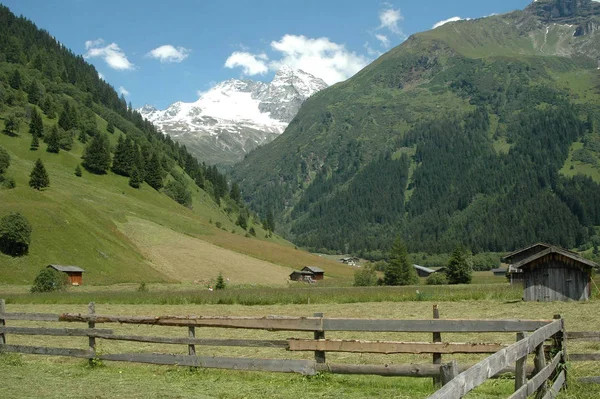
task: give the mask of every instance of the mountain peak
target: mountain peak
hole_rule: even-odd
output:
[[[567,24],[577,24],[583,18],[600,15],[600,3],[592,0],[534,0],[526,9],[526,11],[535,15],[540,18],[543,22],[553,22]]]

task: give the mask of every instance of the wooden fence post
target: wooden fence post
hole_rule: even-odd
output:
[[[441,365],[442,361],[442,355],[439,353],[433,353],[433,364]],[[441,333],[437,332],[433,332],[433,343],[442,342]],[[434,387],[440,387],[442,383],[440,375],[437,377],[433,377],[433,381]],[[433,307],[433,318],[438,319],[440,318],[438,306],[436,303]]]
[[[196,356],[196,349],[194,344],[189,344],[188,347],[188,352],[190,356]],[[193,326],[189,326],[188,329],[188,337],[191,338],[195,338],[195,327]]]
[[[5,304],[5,300],[4,299],[0,299],[0,314],[2,314],[6,312]],[[0,344],[6,344],[6,337],[5,333],[0,333]],[[0,327],[4,327],[6,324],[4,319],[0,318]]]
[[[557,370],[556,375],[559,375],[561,370],[565,372],[565,379],[564,386],[566,390],[567,386],[567,372],[566,363],[567,355],[566,334],[564,320],[560,314],[555,314],[553,319],[561,321],[561,330],[554,336],[553,343],[554,348],[558,351],[562,351],[561,361]]]
[[[456,360],[452,360],[450,363],[444,364],[440,366],[440,373],[441,381],[442,385],[446,385],[459,374],[458,365]]]
[[[534,375],[538,374],[542,369],[546,367],[546,361],[545,357],[544,344],[542,343],[536,347],[535,351],[535,355],[534,362],[535,368]],[[547,391],[547,379],[538,389],[535,397],[538,399],[542,399],[546,395]]]
[[[527,371],[526,373],[527,365],[527,354],[525,356],[517,360],[515,366],[515,391],[517,390],[527,383]],[[517,342],[524,339],[526,336],[526,332],[520,332],[516,334],[516,340]]]
[[[317,363],[326,363],[326,352],[324,351],[316,351],[314,352],[315,360]],[[314,334],[314,339],[316,340],[321,339],[325,339],[325,332],[323,331],[315,331]],[[314,317],[324,317],[324,313],[319,312],[315,313],[314,312]]]
[[[90,366],[94,366],[94,359],[96,356],[96,338],[91,336],[89,338],[88,336],[89,342],[89,350],[92,354],[92,356],[88,361]],[[88,314],[90,315],[94,315],[95,313],[95,303],[91,301],[88,305]],[[94,329],[96,323],[93,321],[89,321],[88,324],[88,328],[90,329]]]

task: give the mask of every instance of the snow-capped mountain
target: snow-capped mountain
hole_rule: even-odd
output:
[[[258,146],[269,142],[282,133],[294,117],[305,99],[328,86],[324,81],[306,72],[283,66],[276,74],[272,82],[268,83],[249,80],[231,79],[220,83],[201,95],[197,101],[192,103],[176,102],[164,110],[159,110],[147,104],[138,110],[142,115],[175,140],[183,144],[200,160],[212,164],[232,164],[242,159],[245,154]]]

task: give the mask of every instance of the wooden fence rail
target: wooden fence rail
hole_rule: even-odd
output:
[[[565,323],[561,320],[448,320],[439,318],[439,309],[434,308],[434,318],[430,320],[414,320],[327,318],[320,312],[309,317],[266,316],[262,317],[174,316],[121,316],[97,314],[93,302],[89,305],[87,314],[79,313],[48,314],[44,313],[11,313],[6,311],[4,301],[0,300],[0,352],[61,356],[100,360],[229,369],[296,373],[311,375],[321,372],[433,378],[435,383],[446,384],[430,398],[459,398],[490,378],[509,372],[517,375],[515,386],[516,390],[510,399],[525,398],[533,392],[554,393],[545,389],[549,378],[559,374],[553,386],[558,390],[562,384],[559,369],[564,360],[565,352],[560,345]],[[197,356],[196,346],[267,348],[314,352],[314,360],[268,359]],[[326,362],[326,352],[390,354],[433,354],[432,364],[339,364]],[[314,332],[314,339],[291,338],[274,340],[262,339],[217,339],[196,337],[197,327],[252,329],[271,331],[299,331]],[[186,354],[141,353],[96,353],[97,339],[163,344],[186,345]],[[432,333],[432,342],[378,341],[330,339],[324,336],[327,331],[416,333]],[[187,336],[167,337],[119,334],[110,329],[97,328],[97,324],[107,323],[180,327],[187,327]],[[12,344],[10,335],[88,337],[86,349],[48,347]],[[519,333],[519,340],[515,344],[443,342],[441,333],[484,333],[489,332]],[[54,328],[6,326],[6,320],[65,323],[86,323],[88,328]],[[441,356],[459,353],[493,354],[475,365],[459,365],[454,359],[443,365]],[[552,337],[559,347],[548,365],[544,356],[544,342]],[[535,367],[529,369],[524,359],[532,352],[536,353]]]

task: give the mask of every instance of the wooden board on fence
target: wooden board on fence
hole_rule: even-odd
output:
[[[387,354],[408,353],[412,354],[433,353],[441,353],[445,354],[458,353],[494,353],[507,346],[502,344],[474,343],[434,343],[412,342],[370,341],[344,340],[320,340],[288,339],[289,351],[316,351],[362,353],[378,353]]]
[[[35,321],[59,321],[59,315],[55,314],[37,313],[4,313],[0,315],[0,319],[9,320],[14,320]]]
[[[581,361],[600,361],[600,353],[575,354],[569,353],[568,356],[568,360],[576,362]]]
[[[595,384],[600,384],[600,376],[595,376],[591,377],[582,377],[577,380],[582,383]]]
[[[58,328],[43,328],[21,327],[0,327],[0,333],[20,335],[33,335],[56,336],[92,336],[98,334],[112,334],[114,331],[107,329],[80,329]]]
[[[244,347],[288,348],[288,342],[285,340],[255,340],[233,339],[205,339],[182,337],[173,338],[167,337],[140,336],[130,335],[114,335],[110,333],[95,333],[90,336],[98,338],[110,340],[141,342],[151,343],[195,345],[206,346]]]
[[[560,373],[553,384],[550,390],[544,395],[543,399],[553,399],[557,397],[564,383],[566,378],[564,370],[560,372]]]
[[[0,345],[0,352],[18,353],[31,354],[43,355],[62,356],[74,357],[79,358],[89,358],[93,357],[93,353],[86,350],[70,348],[62,348],[42,347],[36,346],[14,345],[4,344],[6,345]]]
[[[570,340],[596,341],[600,341],[600,332],[593,331],[579,332],[571,332],[569,331],[567,335],[567,339]]]
[[[516,360],[521,358],[532,352],[537,346],[558,332],[562,330],[563,326],[563,319],[556,320],[542,327],[524,339],[513,344],[486,358],[468,370],[460,374],[446,385],[429,397],[431,399],[456,399],[461,398],[474,388],[482,384],[488,379],[504,368],[516,362]]]
[[[501,332],[532,331],[549,323],[551,321],[512,320],[388,320],[366,319],[333,319],[313,317],[283,317],[279,316],[253,317],[181,316],[123,316],[72,314],[61,314],[60,321],[76,322],[117,323],[183,326],[257,329],[272,330],[303,331],[360,331],[383,332]]]
[[[510,396],[509,399],[525,399],[529,396],[533,395],[538,388],[544,384],[546,380],[550,377],[557,367],[560,362],[562,356],[562,352],[559,352],[554,358],[551,363],[546,366],[538,373],[534,376],[524,385]]]
[[[167,365],[173,365],[238,370],[265,371],[291,373],[298,373],[304,375],[312,375],[316,374],[315,362],[304,360],[274,359],[231,358],[221,357],[201,357],[185,355],[159,354],[152,354],[133,353],[129,354],[109,354],[99,355],[98,358],[102,360],[144,363]]]

